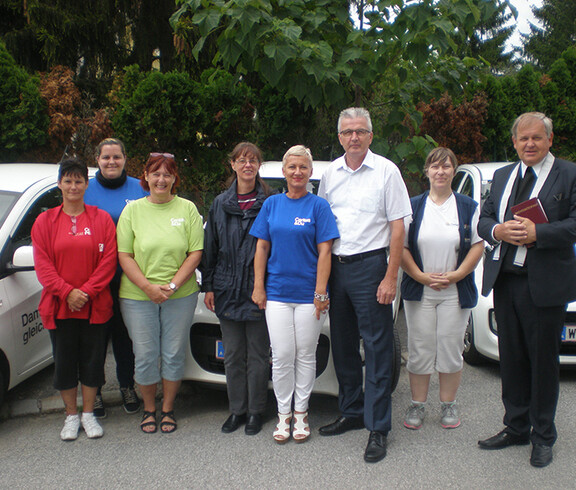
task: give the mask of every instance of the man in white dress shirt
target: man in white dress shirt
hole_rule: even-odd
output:
[[[318,195],[327,199],[336,218],[340,236],[333,244],[332,270],[329,284],[331,299],[330,319],[333,358],[340,388],[339,399],[340,417],[333,423],[319,429],[321,435],[330,436],[365,427],[371,432],[364,456],[365,462],[378,462],[386,456],[386,437],[391,428],[391,399],[393,340],[393,324],[392,303],[396,295],[397,278],[404,240],[404,218],[412,213],[409,197],[400,172],[393,162],[368,150],[373,138],[370,113],[364,108],[349,108],[341,112],[338,122],[339,140],[345,151],[344,155],[334,161],[322,177]],[[362,362],[359,351],[360,336],[364,342],[366,380],[363,392]]]

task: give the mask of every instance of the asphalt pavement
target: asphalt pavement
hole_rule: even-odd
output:
[[[143,434],[138,428],[140,415],[127,415],[118,404],[108,409],[108,417],[101,422],[106,433],[102,439],[90,440],[81,432],[77,441],[60,442],[59,434],[64,418],[61,410],[35,415],[15,416],[0,423],[0,488],[20,489],[37,488],[131,488],[144,487],[154,489],[191,488],[256,489],[339,489],[398,488],[402,489],[571,488],[576,487],[576,414],[576,371],[562,371],[557,419],[559,437],[554,449],[554,461],[548,468],[536,469],[529,465],[530,446],[514,447],[499,451],[482,451],[477,446],[477,440],[490,436],[501,430],[503,410],[500,399],[500,384],[497,365],[489,364],[479,367],[465,366],[462,385],[458,398],[462,419],[461,427],[451,430],[441,429],[437,377],[433,377],[425,422],[422,429],[415,431],[402,427],[402,416],[410,400],[408,376],[403,365],[399,383],[392,400],[393,427],[388,438],[388,456],[378,464],[367,464],[362,459],[369,432],[360,430],[333,437],[321,437],[316,429],[332,421],[339,414],[335,397],[312,395],[310,409],[311,437],[308,443],[279,445],[273,443],[272,434],[275,423],[275,410],[272,394],[263,431],[255,436],[246,436],[241,429],[232,434],[221,434],[220,427],[228,415],[226,392],[186,382],[176,404],[179,427],[173,435]],[[8,403],[13,406],[32,400],[44,401],[55,394],[51,388],[37,384],[51,384],[51,374],[49,369],[33,378],[32,385],[10,392]],[[107,367],[109,383],[104,397],[111,399],[118,390],[114,385],[113,362],[109,357]]]

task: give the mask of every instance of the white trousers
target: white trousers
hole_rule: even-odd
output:
[[[316,320],[314,304],[302,304],[267,301],[265,313],[270,338],[272,353],[272,373],[273,385],[278,407],[278,412],[284,414],[292,412],[292,399],[294,399],[294,411],[303,412],[308,410],[309,399],[314,385],[316,370],[316,352],[320,331],[327,315],[321,315],[320,320]]]
[[[423,375],[430,374],[436,371],[442,373],[455,373],[460,371],[463,366],[462,354],[464,346],[464,336],[471,309],[462,309],[459,304],[457,290],[452,297],[443,299],[431,299],[424,294],[421,301],[405,301],[404,305],[408,332],[408,354],[407,369],[410,373]]]

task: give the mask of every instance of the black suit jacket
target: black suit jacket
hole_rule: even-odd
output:
[[[537,240],[535,246],[527,249],[526,266],[530,292],[535,305],[539,307],[558,306],[563,305],[576,299],[576,257],[574,247],[576,240],[576,164],[560,159],[555,159],[549,174],[538,195],[550,223],[536,225]],[[499,208],[503,192],[510,175],[516,164],[511,164],[495,172],[490,193],[482,209],[478,227],[479,235],[491,245],[497,245],[492,236],[492,228],[498,224]],[[485,256],[482,294],[486,296],[493,287],[499,273],[502,260],[509,244],[503,241],[499,261],[493,260],[494,248]],[[504,220],[513,218],[508,209]],[[515,195],[514,187],[511,196]]]

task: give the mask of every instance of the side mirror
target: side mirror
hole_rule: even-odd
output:
[[[14,271],[29,271],[34,270],[34,266],[33,247],[30,245],[24,246],[18,248],[14,253],[12,261],[12,267],[9,268]]]

